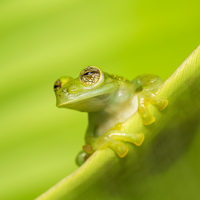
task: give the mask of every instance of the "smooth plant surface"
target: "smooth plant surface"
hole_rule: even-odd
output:
[[[125,159],[119,159],[115,153],[107,147],[105,150],[98,150],[87,160],[85,164],[69,176],[64,179],[48,191],[38,198],[38,200],[59,199],[92,199],[90,198],[101,199],[105,198],[108,199],[130,199],[137,198],[142,195],[141,199],[150,199],[141,194],[143,190],[147,190],[146,184],[149,180],[159,177],[162,181],[162,175],[168,172],[172,166],[179,162],[193,141],[199,128],[200,116],[200,106],[199,102],[200,98],[200,45],[160,88],[157,94],[162,97],[169,100],[169,104],[164,113],[159,111],[153,106],[149,105],[150,112],[155,114],[156,122],[148,126],[144,126],[138,113],[135,114],[125,122],[125,129],[130,132],[134,133],[141,132],[145,134],[145,143],[140,147],[131,146],[132,150]],[[189,195],[192,199],[196,199],[198,192]],[[168,199],[175,199],[175,195],[167,194]],[[162,193],[159,197],[162,198]],[[138,192],[138,186],[140,189]],[[186,193],[184,190],[182,193]]]

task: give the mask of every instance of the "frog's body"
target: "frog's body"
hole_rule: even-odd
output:
[[[114,101],[113,103],[111,100],[111,103],[101,111],[96,112],[92,112],[88,113],[89,122],[89,126],[88,127],[87,132],[93,133],[95,137],[97,137],[102,135],[105,133],[112,127],[116,124],[120,122],[122,122],[121,123],[125,121],[132,115],[137,111],[137,104],[138,106],[137,99],[137,94],[130,96],[130,98],[123,102],[120,102],[120,105],[116,106],[118,107],[114,107],[111,105],[116,105]]]
[[[140,146],[144,139],[144,134],[126,133],[123,132],[122,124],[126,120],[138,110],[145,125],[153,123],[155,118],[148,113],[145,103],[150,102],[157,106],[161,110],[167,106],[167,100],[159,99],[154,93],[162,83],[161,79],[159,77],[152,75],[145,75],[138,77],[132,81],[129,81],[122,77],[108,74],[102,71],[98,67],[90,66],[83,70],[78,78],[74,79],[70,77],[62,77],[55,83],[54,88],[57,99],[57,106],[67,108],[73,109],[85,112],[88,112],[89,122],[88,128],[86,132],[86,145],[83,146],[84,151],[90,154],[95,150],[109,146],[115,150],[118,154],[121,157],[125,156],[128,151],[128,147],[121,141],[128,141]],[[85,154],[79,154],[81,155],[86,156]]]
[[[97,137],[104,134],[105,133],[112,127],[116,124],[120,122],[123,122],[131,116],[137,109],[137,99],[132,97],[136,95],[134,91],[135,91],[134,85],[129,81],[123,78],[116,76],[109,75],[116,83],[115,87],[115,91],[111,92],[113,93],[108,95],[109,94],[104,93],[98,96],[97,96],[93,99],[93,103],[95,106],[95,108],[99,107],[101,109],[95,110],[97,111],[88,112],[89,124],[87,131],[89,135],[93,135]],[[103,99],[107,99],[106,103],[102,106],[99,106],[101,103],[102,98]]]

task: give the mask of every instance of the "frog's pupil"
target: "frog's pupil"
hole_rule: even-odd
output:
[[[83,75],[92,75],[92,72],[88,72]]]

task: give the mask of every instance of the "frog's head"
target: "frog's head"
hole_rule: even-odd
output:
[[[119,86],[118,80],[114,77],[104,72],[100,68],[93,66],[89,66],[82,70],[79,77],[75,79],[66,76],[62,77],[55,82],[54,86],[54,90],[56,95],[57,101],[57,106],[67,108],[88,112],[94,112],[100,110],[110,103],[117,90]]]

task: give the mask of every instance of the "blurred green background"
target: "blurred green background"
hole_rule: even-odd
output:
[[[106,72],[120,75],[130,79],[140,74],[149,73],[156,74],[166,80],[200,43],[200,0],[180,1],[175,0],[163,1],[154,0],[150,1],[114,0],[107,1],[103,0],[62,0],[37,0],[33,1],[19,0],[1,0],[0,5],[0,127],[0,199],[6,200],[21,199],[32,199],[36,197],[78,168],[75,163],[75,158],[84,143],[84,135],[87,125],[87,114],[65,109],[56,109],[53,88],[54,82],[61,76],[66,75],[77,77],[82,69],[89,65],[95,65],[100,67]]]

